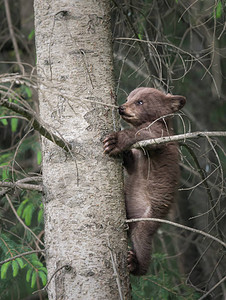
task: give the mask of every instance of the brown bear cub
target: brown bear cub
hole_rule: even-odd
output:
[[[182,96],[167,95],[153,88],[146,88],[142,87],[136,89],[129,94],[127,102],[119,107],[119,113],[125,121],[131,124],[132,128],[109,134],[104,141],[104,151],[111,156],[122,154],[126,171],[125,184],[125,195],[127,219],[140,218],[164,218],[167,214],[174,199],[177,188],[179,173],[179,156],[177,143],[171,142],[146,149],[129,149],[133,144],[139,141],[173,135],[171,120],[173,113],[179,110],[184,106],[186,99]],[[160,224],[152,221],[142,221],[138,222],[129,223],[129,232],[132,243],[132,249],[128,254],[128,267],[130,272],[135,275],[143,275],[147,272],[151,255],[151,246],[153,236]]]

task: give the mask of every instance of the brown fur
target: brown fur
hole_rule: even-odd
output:
[[[128,150],[134,143],[138,141],[172,135],[174,130],[171,127],[170,115],[182,108],[187,100],[182,96],[166,95],[156,89],[150,88],[138,88],[131,92],[126,103],[119,107],[119,112],[123,119],[132,125],[132,128],[113,133],[107,136],[104,141],[104,146],[105,152],[112,156],[123,153],[124,165],[127,172],[125,183],[125,194],[127,218],[164,218],[168,212],[175,196],[179,174],[179,167],[178,163],[179,159],[177,144],[173,142],[157,146],[153,149],[136,149]],[[145,221],[130,223],[130,235],[132,243],[132,249],[128,254],[128,267],[131,273],[135,275],[142,275],[147,272],[151,255],[151,245],[153,236],[159,225],[157,222]]]

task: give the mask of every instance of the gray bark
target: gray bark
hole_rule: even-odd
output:
[[[49,299],[127,299],[129,289],[126,257],[127,253],[126,232],[124,224],[125,216],[122,181],[121,162],[103,155],[102,140],[106,133],[117,129],[117,123],[113,95],[114,88],[109,11],[109,1],[105,0],[99,1],[88,0],[84,1],[58,1],[54,0],[42,1],[34,0],[37,62],[39,85],[40,116],[54,132],[73,144],[72,155],[67,154],[53,143],[43,139],[42,143],[43,155],[43,178],[45,193],[44,203],[45,211],[45,242],[47,250],[47,265],[50,282],[48,289]],[[71,268],[63,268],[67,264]]]

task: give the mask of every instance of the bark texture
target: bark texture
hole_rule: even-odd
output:
[[[109,132],[117,129],[113,96],[114,84],[112,69],[111,36],[110,32],[109,1],[105,0],[97,1],[90,0],[82,1],[69,0],[65,1],[48,0],[46,1],[34,0],[37,61],[39,84],[40,116],[54,132],[73,144],[73,156],[67,154],[54,144],[44,139],[42,143],[43,151],[43,177],[45,193],[44,205],[45,209],[45,240],[47,251],[47,264],[49,279],[56,272],[52,278],[48,288],[49,299],[128,299],[127,247],[125,227],[123,225],[125,218],[124,202],[122,192],[122,175],[120,163],[103,155],[102,138]],[[71,268],[63,268],[67,264]]]

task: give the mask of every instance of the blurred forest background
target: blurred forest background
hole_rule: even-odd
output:
[[[175,123],[178,133],[201,131],[225,130],[226,120],[226,45],[225,0],[220,0],[122,0],[112,0],[113,53],[115,66],[116,90],[119,103],[124,102],[128,93],[135,88],[141,86],[155,87],[170,93],[183,95],[188,99],[182,114],[175,116]],[[3,263],[1,267],[0,299],[46,299],[46,293],[42,292],[29,296],[34,291],[44,286],[47,281],[44,257],[40,250],[43,246],[43,216],[41,176],[41,153],[38,133],[34,131],[32,120],[28,122],[24,117],[11,109],[21,107],[28,110],[31,106],[38,114],[37,83],[35,64],[35,54],[33,14],[33,0],[5,0],[0,2],[0,87],[1,99],[8,99],[12,106],[7,108],[0,99],[0,242],[0,260],[2,261],[25,252],[30,253],[14,260]],[[162,224],[155,238],[153,256],[149,274],[140,278],[131,276],[133,299],[226,299],[225,248],[220,244],[197,233]],[[226,162],[224,149],[226,142],[225,138],[203,138],[196,140],[187,140],[180,144],[181,154],[181,179],[177,201],[169,219],[206,232],[226,242],[226,227],[225,176]]]

